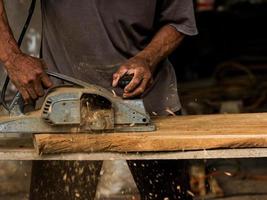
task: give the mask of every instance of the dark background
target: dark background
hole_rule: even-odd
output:
[[[197,11],[197,5],[195,0],[196,8],[196,14],[197,24],[199,31],[199,35],[195,37],[186,39],[181,47],[173,55],[171,59],[173,61],[179,80],[189,81],[212,76],[216,66],[223,62],[231,60],[238,61],[244,64],[249,65],[255,69],[256,67],[265,72],[267,71],[267,1],[252,1],[246,0],[242,1],[226,0],[217,0],[215,2],[214,9],[209,11]]]
[[[267,110],[267,40],[267,0],[195,0],[196,17],[199,34],[193,37],[186,37],[180,48],[177,49],[170,58],[174,66],[176,71],[181,99],[186,114],[199,114],[249,112],[266,112]],[[199,4],[205,2],[212,2],[210,7],[204,9]],[[223,104],[231,102],[230,109],[222,110]]]

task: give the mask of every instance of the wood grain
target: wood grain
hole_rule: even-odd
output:
[[[153,132],[135,133],[120,133],[98,134],[41,134],[35,135],[34,139],[35,147],[39,154],[70,153],[106,152],[165,152],[170,151],[193,150],[213,149],[224,148],[256,148],[267,147],[267,113],[257,113],[253,114],[236,114],[193,116],[158,118],[153,120],[157,127],[157,131]]]

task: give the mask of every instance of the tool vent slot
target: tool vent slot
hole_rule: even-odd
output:
[[[43,113],[42,111],[43,118],[47,123],[52,124],[53,124],[51,120],[49,118],[49,110],[52,104],[52,102],[49,98],[45,103],[44,107],[43,108]]]

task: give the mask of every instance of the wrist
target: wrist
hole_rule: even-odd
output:
[[[15,63],[18,57],[19,58],[21,56],[23,56],[23,53],[19,51],[17,52],[13,52],[8,55],[5,60],[3,60],[4,65],[7,69],[12,66],[14,66]]]
[[[1,43],[0,50],[0,61],[4,64],[6,65],[7,64],[15,57],[17,57],[17,55],[22,54],[22,53],[18,46],[17,45],[16,41],[7,33],[6,32],[2,34],[0,38],[0,45]]]
[[[142,51],[134,57],[140,60],[141,60],[147,65],[151,72],[154,72],[155,69],[157,64],[155,61],[154,56],[151,52],[146,52],[148,51],[144,50]]]

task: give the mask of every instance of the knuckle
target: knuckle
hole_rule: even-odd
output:
[[[24,93],[23,95],[22,93],[23,98],[26,102],[30,100],[30,98],[28,94]]]
[[[43,72],[41,69],[37,69],[35,72],[35,76],[39,77],[40,76],[44,73]]]
[[[27,86],[29,83],[30,82],[26,79],[23,79],[20,81],[22,86]]]
[[[118,76],[118,74],[116,73],[115,74],[114,72],[113,77],[115,80]]]
[[[124,71],[128,69],[128,66],[126,65],[122,65],[119,69],[119,71]]]
[[[138,91],[140,93],[142,93],[146,90],[142,87],[140,87]]]
[[[40,85],[36,86],[34,87],[36,88],[34,88],[36,92],[36,94],[41,94],[42,92],[42,87],[41,89]]]
[[[34,94],[32,94],[31,97],[31,99],[35,100],[36,98],[37,100],[37,96]]]
[[[30,100],[30,98],[26,97],[23,98],[26,103],[28,103]]]
[[[39,87],[35,88],[36,94],[39,96],[43,96],[44,92],[42,88],[40,87],[42,86],[37,86]]]
[[[36,94],[40,97],[44,96],[44,92],[39,92]]]
[[[36,80],[36,76],[34,75],[29,75],[28,78],[27,83],[30,83]]]
[[[139,84],[140,80],[139,79],[135,79],[134,81],[133,79],[133,84],[135,85]]]

